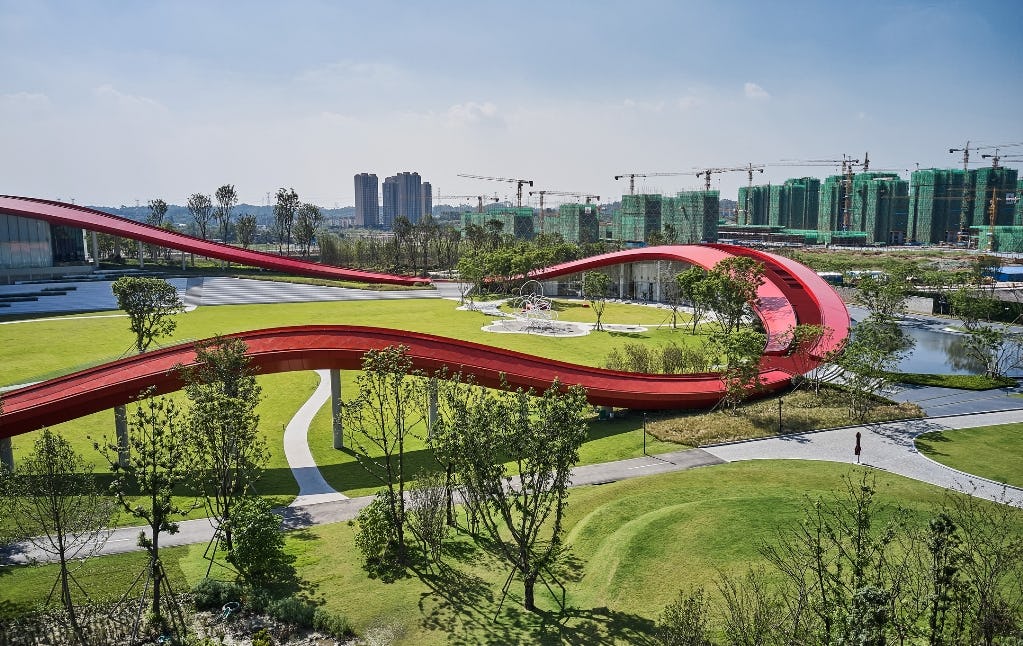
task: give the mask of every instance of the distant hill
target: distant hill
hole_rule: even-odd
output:
[[[256,216],[258,226],[269,227],[273,221],[273,206],[243,204],[235,205],[232,211],[233,218],[246,214],[251,214]],[[118,207],[102,206],[93,206],[88,207],[102,212],[140,222],[145,222],[149,212],[148,206],[128,206],[122,205]],[[178,205],[168,205],[167,219],[176,225],[186,227],[194,221],[187,207]],[[343,218],[354,218],[355,208],[351,206],[339,208],[320,208],[327,221]]]

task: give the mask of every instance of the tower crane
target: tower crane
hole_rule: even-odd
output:
[[[627,173],[613,176],[616,181],[626,177],[629,177],[629,194],[633,196],[635,187],[635,178],[639,177],[643,178],[648,177],[673,176],[678,176],[687,175],[687,173],[675,172],[657,172],[653,173]]]
[[[709,191],[711,184],[711,176],[718,173],[744,171],[748,173],[750,184],[752,184],[752,173],[755,171],[763,172],[764,165],[754,165],[751,163],[743,167],[715,168],[705,168],[696,173],[696,177],[704,177],[705,181],[705,191]]]
[[[444,195],[442,196],[438,195],[437,200],[439,201],[446,198],[453,199],[474,199],[478,200],[478,213],[483,213],[483,201],[486,196],[478,195]],[[496,203],[501,199],[496,194],[492,197],[486,197],[487,200],[491,200]]]
[[[504,178],[483,176],[468,174],[459,174],[456,176],[465,178],[514,183],[517,185],[517,206],[522,207],[522,199],[523,185],[528,184],[531,188],[534,184],[533,180],[523,179]]]
[[[854,167],[861,164],[860,160],[850,158],[844,153],[842,159],[791,160],[784,160],[780,163],[772,164],[772,166],[796,166],[796,167],[841,165],[842,187],[844,192],[843,207],[842,230],[847,232],[850,226],[851,206],[851,193]],[[869,165],[869,158],[864,164]]]

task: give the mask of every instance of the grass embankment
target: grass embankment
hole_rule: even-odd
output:
[[[1003,425],[969,429],[956,429],[923,434],[916,439],[916,448],[929,458],[958,470],[1017,487],[1023,487],[1023,422]]]
[[[760,461],[723,465],[572,490],[566,518],[568,560],[556,575],[565,588],[568,609],[562,612],[544,587],[537,587],[538,614],[521,611],[521,582],[513,583],[502,609],[498,608],[508,567],[464,534],[452,539],[446,548],[445,565],[389,583],[367,577],[353,543],[354,528],[345,524],[322,526],[290,534],[287,549],[298,557],[296,565],[307,595],[351,619],[359,634],[397,634],[396,644],[559,643],[652,643],[652,633],[658,614],[683,586],[704,586],[715,596],[717,571],[736,574],[763,562],[756,548],[763,542],[775,542],[779,532],[799,519],[807,498],[829,497],[843,488],[842,478],[855,470],[850,464],[791,461]],[[0,612],[9,615],[27,609],[44,596],[55,576],[55,566],[5,568],[0,573]],[[116,598],[144,563],[135,554],[92,559],[77,574],[97,600]],[[878,500],[902,505],[922,519],[944,497],[941,489],[878,471]],[[176,586],[193,585],[204,575],[203,545],[163,550],[164,561]],[[91,584],[103,587],[101,595]]]
[[[898,383],[978,391],[987,390],[1015,385],[1017,380],[1005,377],[999,378],[982,375],[962,375],[956,374],[944,375],[913,373],[903,373],[893,372],[886,375],[889,380]]]
[[[649,413],[647,427],[649,432],[661,440],[692,447],[731,441],[795,433],[860,424],[923,417],[922,409],[915,405],[878,402],[863,420],[853,419],[850,415],[846,394],[836,389],[824,388],[819,395],[804,390],[794,391],[782,396],[746,403],[734,413],[726,410],[664,413]],[[781,401],[781,429],[779,432],[779,401]]]

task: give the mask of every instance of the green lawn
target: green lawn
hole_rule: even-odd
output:
[[[934,460],[958,470],[1017,487],[1023,487],[1023,423],[1010,424],[969,429],[957,429],[924,434],[916,439],[916,446],[921,453]]]
[[[160,340],[165,345],[241,331],[279,326],[314,324],[342,324],[376,326],[436,334],[585,365],[600,365],[612,347],[619,347],[630,341],[665,343],[670,339],[683,344],[690,338],[684,330],[656,329],[643,333],[598,332],[584,337],[558,338],[513,334],[495,334],[481,331],[493,318],[478,312],[458,311],[454,302],[440,299],[409,299],[411,300],[249,305],[202,307],[179,316],[177,329],[172,337]],[[99,318],[56,317],[40,321],[3,325],[5,342],[0,349],[0,365],[4,366],[0,385],[18,384],[48,378],[131,354],[133,341],[126,318],[115,312],[90,314],[110,317]],[[604,318],[608,323],[629,323],[658,311],[647,307],[623,305],[613,316]]]
[[[289,534],[288,549],[298,557],[296,564],[308,596],[350,617],[360,634],[398,634],[397,644],[560,643],[649,643],[657,615],[683,586],[703,585],[715,596],[714,580],[719,569],[736,575],[762,560],[756,548],[761,541],[774,541],[778,531],[798,519],[806,497],[829,496],[843,488],[842,476],[855,472],[853,465],[797,461],[758,461],[717,466],[572,490],[566,517],[569,558],[557,576],[565,587],[568,610],[562,613],[544,588],[538,588],[539,614],[521,612],[521,583],[514,582],[502,609],[497,609],[508,568],[467,536],[457,536],[448,543],[444,568],[425,569],[392,583],[366,577],[353,544],[354,528],[346,524],[325,525]],[[8,615],[35,603],[55,574],[54,565],[0,569],[0,612]],[[922,519],[944,497],[941,489],[878,471],[878,499],[905,506]],[[82,578],[103,588],[98,597],[112,597],[130,581],[142,563],[135,554],[90,560],[83,568]],[[164,550],[165,560],[176,584],[195,584],[205,571],[201,546]]]

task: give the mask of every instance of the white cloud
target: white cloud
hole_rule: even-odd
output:
[[[343,60],[320,67],[307,70],[298,75],[298,80],[305,83],[324,84],[355,82],[390,85],[398,82],[405,76],[401,69],[389,63],[369,62],[361,62],[349,60]]]
[[[628,109],[632,109],[650,112],[662,112],[666,104],[663,100],[651,101],[638,101],[628,98],[623,101],[623,106]]]
[[[744,85],[744,93],[747,98],[757,100],[770,98],[770,94],[759,85],[751,82],[746,82]]]
[[[47,109],[51,107],[51,103],[48,96],[40,93],[20,92],[15,93],[0,95],[0,102],[4,107],[38,109]]]
[[[134,112],[146,112],[155,111],[164,112],[166,109],[162,104],[155,100],[147,97],[128,94],[116,89],[110,84],[105,84],[93,89],[93,95],[102,101],[112,103],[120,108]]]
[[[500,114],[497,106],[491,102],[478,102],[470,101],[449,107],[446,113],[446,121],[449,126],[486,124],[503,124],[504,119]]]

